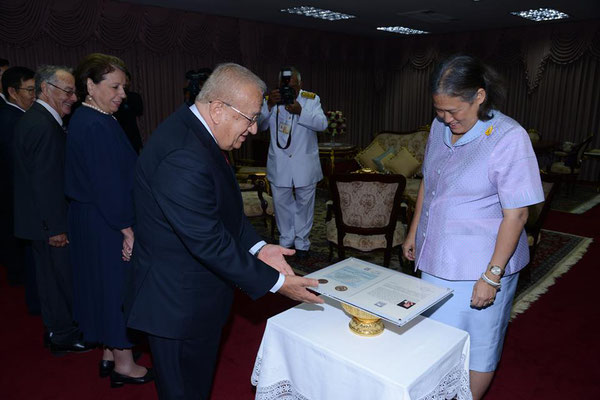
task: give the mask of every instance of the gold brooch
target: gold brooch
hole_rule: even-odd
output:
[[[485,132],[484,132],[486,136],[490,136],[493,130],[493,126],[491,124],[486,130]]]

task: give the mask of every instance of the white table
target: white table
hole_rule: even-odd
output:
[[[401,328],[386,322],[384,334],[370,338],[359,337],[348,329],[349,318],[337,301],[326,298],[323,305],[300,305],[277,315],[268,320],[251,379],[256,388],[256,400],[339,400],[368,400],[451,399],[456,397],[460,400],[472,398],[469,388],[469,361],[470,340],[467,332],[440,323],[420,316]]]

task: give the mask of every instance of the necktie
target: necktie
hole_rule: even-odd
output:
[[[227,155],[223,150],[222,153],[222,154],[225,159],[226,163],[230,166],[231,165],[229,159]]]

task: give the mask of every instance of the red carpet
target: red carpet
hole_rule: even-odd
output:
[[[560,400],[569,399],[600,398],[600,342],[597,337],[600,324],[600,314],[597,295],[600,276],[599,262],[600,254],[600,205],[580,215],[551,211],[544,228],[594,238],[585,256],[564,275],[522,315],[509,324],[502,360],[486,400],[509,399],[513,400],[528,399]]]
[[[600,257],[600,205],[584,214],[576,215],[552,211],[544,228],[595,238],[585,256],[528,310],[509,325],[503,357],[497,375],[485,400],[565,399],[600,398],[600,343],[597,332],[600,321],[597,296],[600,271],[597,264]],[[107,378],[97,378],[97,364],[100,358],[100,350],[84,354],[55,357],[42,347],[42,325],[40,317],[26,315],[23,288],[7,287],[3,270],[0,279],[0,312],[3,321],[0,330],[0,400],[58,399],[62,400],[97,399],[125,400],[157,398],[153,385],[111,389]],[[254,397],[250,380],[255,355],[261,340],[266,318],[294,305],[279,295],[271,295],[254,303],[240,294],[236,300],[232,319],[226,330],[214,386],[212,400],[249,399]],[[149,355],[145,353],[140,362],[145,365],[152,365]]]

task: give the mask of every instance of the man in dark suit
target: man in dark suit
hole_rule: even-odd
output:
[[[317,286],[318,281],[295,276],[283,256],[295,254],[293,250],[265,244],[244,216],[242,200],[235,176],[223,152],[239,148],[249,134],[256,134],[265,85],[255,74],[236,64],[222,64],[208,79],[193,105],[184,105],[162,123],[152,135],[138,160],[134,193],[136,213],[136,238],[133,261],[133,285],[128,294],[125,307],[128,317],[128,326],[148,333],[157,379],[157,388],[161,399],[208,399],[223,325],[230,311],[235,286],[255,299],[269,292],[278,292],[296,300],[318,303],[323,301],[306,289],[310,286]]]
[[[7,276],[9,284],[19,284],[25,281],[26,287],[26,301],[28,309],[31,314],[40,314],[40,308],[35,281],[35,273],[33,266],[30,242],[14,237],[13,208],[13,192],[14,159],[13,155],[14,129],[18,121],[31,106],[35,100],[34,72],[27,67],[15,66],[4,71],[0,80],[7,101],[6,106],[0,108],[0,187],[4,191],[0,199],[0,261],[7,269]]]
[[[35,75],[35,91],[38,99],[16,124],[14,139],[15,160],[14,189],[14,220],[15,236],[32,241],[42,316],[48,334],[47,343],[53,353],[86,351],[90,349],[81,341],[81,335],[73,320],[71,311],[72,295],[70,262],[68,258],[67,217],[67,204],[64,192],[64,171],[65,133],[62,126],[62,118],[70,113],[72,104],[77,100],[74,77],[67,67],[41,66]]]

